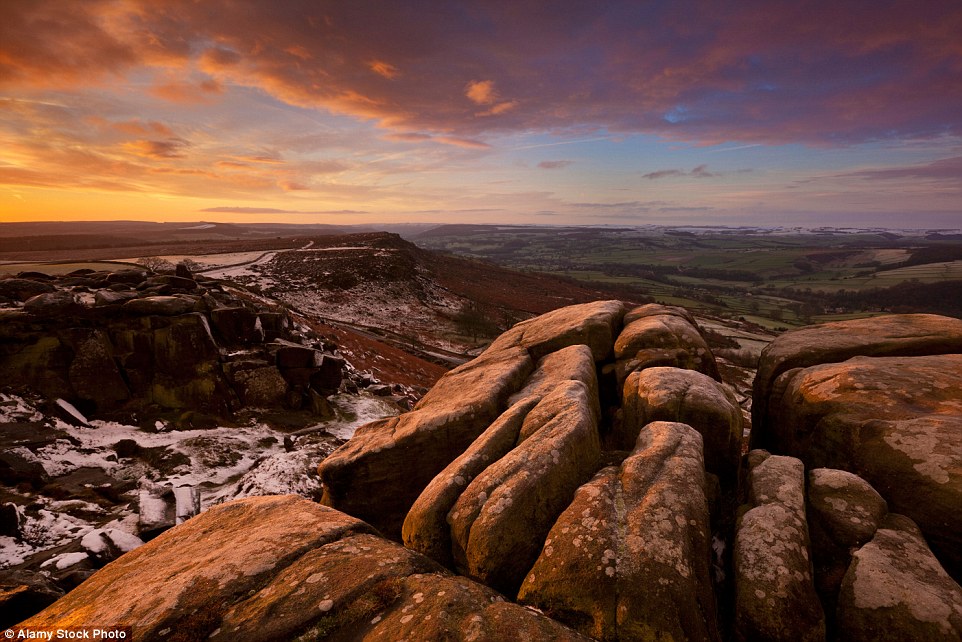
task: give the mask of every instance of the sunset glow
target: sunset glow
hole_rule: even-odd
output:
[[[613,224],[831,225],[958,228],[962,219],[962,6],[957,2],[770,2],[540,3],[172,1],[122,0],[7,1],[0,4],[0,221],[113,219],[316,223],[423,222]]]

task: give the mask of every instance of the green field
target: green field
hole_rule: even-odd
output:
[[[909,283],[938,285],[962,281],[962,243],[928,239],[923,235],[899,235],[880,232],[771,233],[755,230],[704,230],[697,233],[663,228],[515,228],[474,226],[470,231],[445,233],[444,229],[430,231],[415,241],[423,247],[488,260],[511,268],[547,272],[591,283],[625,286],[656,300],[722,315],[761,321],[762,325],[786,326],[880,314],[891,304],[886,300],[871,301],[875,292]],[[953,314],[952,303],[935,296],[924,305],[912,303],[921,310]],[[953,260],[930,262],[915,253],[933,249],[950,254]]]

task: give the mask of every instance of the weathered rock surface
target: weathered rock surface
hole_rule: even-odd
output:
[[[537,362],[536,367],[527,380],[524,387],[509,398],[509,403],[513,404],[522,399],[531,398],[542,399],[563,381],[578,381],[586,385],[589,400],[596,417],[600,419],[601,412],[600,407],[597,375],[592,353],[588,346],[581,344],[567,347],[547,355]],[[522,440],[528,435],[522,435]]]
[[[630,373],[653,367],[673,367],[698,371],[721,381],[712,352],[699,331],[693,318],[685,311],[655,304],[650,304],[633,310],[626,315],[625,327],[616,339],[614,350],[616,375],[620,385]]]
[[[625,312],[623,305],[617,301],[601,301],[570,306],[552,311],[535,318],[519,323],[497,338],[485,352],[497,352],[507,348],[520,346],[525,348],[535,360],[564,347],[581,344],[589,346],[596,361],[601,361],[610,355],[616,335]]]
[[[501,459],[488,467],[469,484],[449,512],[455,565],[467,574],[511,596],[515,594],[529,568],[536,559],[545,537],[559,515],[570,502],[576,489],[591,477],[598,467],[600,452],[597,424],[586,386],[581,382],[567,381],[558,386],[527,414],[519,433],[531,435]]]
[[[604,640],[719,640],[713,592],[708,568],[710,531],[703,464],[701,436],[690,427],[679,423],[657,422],[646,426],[639,434],[636,447],[621,466],[607,467],[578,489],[575,498],[553,526],[538,559],[526,577],[518,596],[520,602],[534,606],[589,636]]]
[[[752,508],[742,516],[738,523],[733,556],[735,580],[735,637],[746,642],[786,640],[820,641],[826,638],[823,608],[815,591],[805,504],[805,476],[802,462],[792,457],[770,456],[760,450],[749,454],[749,491]]]
[[[321,463],[319,470],[325,488],[322,502],[368,521],[388,536],[397,537],[408,509],[432,479],[464,451],[501,413],[511,395],[520,388],[534,364],[524,347],[485,353],[480,357],[449,372],[423,397],[414,410],[403,415],[374,422],[358,429],[351,440]]]
[[[698,431],[704,439],[705,462],[708,471],[717,475],[729,486],[734,485],[741,453],[743,422],[741,410],[733,394],[721,384],[700,372],[672,367],[652,367],[630,374],[624,386],[621,421],[614,436],[614,443],[622,448],[630,448],[642,428],[653,421],[671,421],[685,423]]]
[[[457,458],[432,480],[413,504],[404,521],[402,529],[402,538],[405,545],[453,569],[451,531],[448,521],[448,514],[469,483],[493,463],[499,460],[516,446],[523,422],[528,414],[540,401],[540,397],[528,397],[515,403],[505,412]]]
[[[483,639],[576,640],[582,637],[549,619],[509,603],[489,589],[453,576],[426,558],[376,536],[370,525],[294,495],[243,499],[215,507],[115,561],[59,601],[19,626],[33,630],[72,626],[102,626],[105,622],[130,624],[141,641],[180,639],[245,640],[334,639]]]
[[[887,500],[890,510],[908,516],[919,525],[937,555],[955,577],[962,573],[962,480],[962,354],[912,357],[857,357],[844,362],[787,371],[775,383],[769,403],[766,441],[779,451],[801,458],[809,467],[826,467],[847,470],[864,478]]]
[[[854,554],[852,563],[842,582],[838,607],[839,639],[854,642],[883,641],[888,642],[960,640],[962,636],[962,588],[950,578],[932,554],[917,526],[909,518],[890,513],[884,520],[872,540]]]
[[[286,313],[256,309],[212,282],[199,285],[192,277],[152,275],[138,269],[113,272],[93,272],[38,281],[26,279],[0,279],[0,290],[16,295],[40,291],[21,305],[9,299],[0,313],[4,320],[0,337],[0,378],[50,398],[62,398],[89,415],[101,417],[124,412],[153,413],[199,411],[227,419],[244,404],[310,408],[316,394],[332,393],[339,387],[345,360],[308,348],[288,341],[285,345],[311,354],[311,363],[297,369],[280,367],[284,381],[266,381],[267,373],[260,373],[253,385],[248,375],[232,378],[241,369],[225,366],[230,358],[224,346],[244,346],[247,360],[275,356],[264,340],[278,340],[290,328]],[[264,318],[271,331],[264,330]]]
[[[764,349],[760,359],[753,392],[753,447],[769,448],[766,417],[769,397],[774,382],[781,375],[792,368],[804,368],[818,364],[841,362],[856,356],[916,356],[955,353],[962,353],[962,320],[943,316],[922,314],[892,315],[816,325],[787,332],[779,336]]]
[[[852,553],[871,540],[888,511],[886,502],[867,481],[851,473],[835,469],[819,468],[808,472],[808,515],[813,553],[813,559],[817,589],[824,598],[823,602],[834,606],[842,579],[850,564]]]
[[[52,285],[38,280],[19,278],[0,279],[0,297],[4,297],[21,301],[25,301],[40,294],[55,292],[56,288]]]

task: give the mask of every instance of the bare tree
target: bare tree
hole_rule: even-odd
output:
[[[156,273],[165,272],[170,272],[174,270],[174,265],[168,260],[158,257],[142,257],[137,260],[136,264],[149,270]]]

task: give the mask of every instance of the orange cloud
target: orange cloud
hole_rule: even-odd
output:
[[[153,87],[149,90],[152,95],[174,103],[188,104],[205,103],[209,102],[216,96],[223,93],[223,86],[215,79],[206,79],[197,83],[178,81],[170,81]]]
[[[495,102],[497,94],[494,89],[494,83],[490,80],[472,81],[466,86],[465,95],[472,101],[480,105],[486,105]]]
[[[186,155],[184,151],[188,145],[186,140],[176,139],[158,140],[142,140],[132,141],[124,144],[124,148],[139,156],[158,159],[167,159],[184,158]]]
[[[379,60],[375,60],[368,63],[371,70],[375,73],[387,79],[394,79],[400,74],[399,70],[394,66],[388,63]]]

